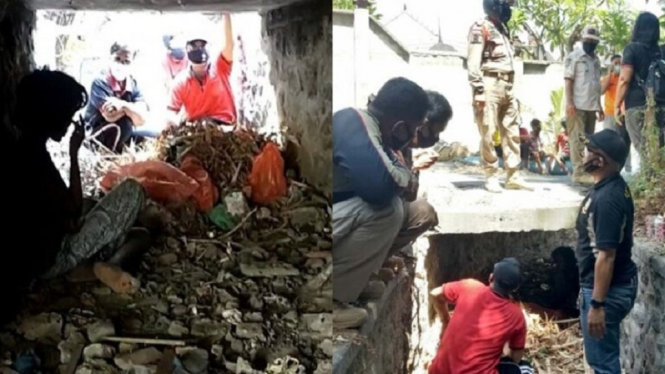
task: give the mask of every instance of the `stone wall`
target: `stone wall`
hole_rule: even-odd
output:
[[[330,197],[332,182],[331,160],[332,148],[332,34],[331,29],[332,19],[330,2],[311,1],[267,12],[264,17],[263,32],[265,43],[264,47],[271,62],[271,82],[275,86],[278,111],[287,142],[295,144],[297,162],[303,177]]]
[[[623,367],[626,374],[657,373],[665,373],[665,316],[663,312],[665,308],[665,253],[663,249],[664,245],[655,243],[649,244],[636,242],[633,249],[633,258],[639,268],[639,287],[638,294],[634,308],[622,324],[622,353]]]
[[[17,85],[23,75],[30,71],[33,65],[32,55],[33,49],[32,31],[34,30],[36,19],[34,11],[22,0],[5,0],[0,3],[0,99],[0,118],[5,126],[8,122],[7,116],[15,103],[14,94]]]
[[[414,275],[412,265],[407,265],[408,270],[404,268],[397,278],[388,284],[383,296],[380,300],[370,302],[367,307],[369,319],[360,329],[358,335],[346,336],[341,332],[341,336],[349,340],[342,343],[336,342],[333,360],[333,374],[361,373],[366,374],[406,374],[412,372],[407,368],[409,353],[409,340],[413,305],[412,294]]]

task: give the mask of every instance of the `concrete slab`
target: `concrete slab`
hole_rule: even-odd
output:
[[[524,179],[535,187],[536,191],[505,191],[499,194],[491,193],[483,189],[484,180],[480,168],[452,163],[438,163],[431,168],[420,173],[420,194],[433,205],[439,216],[439,225],[433,230],[442,234],[465,233],[504,232],[516,232],[538,230],[554,231],[573,228],[581,202],[586,193],[585,189],[571,185],[570,177],[562,176],[543,176],[525,173]]]

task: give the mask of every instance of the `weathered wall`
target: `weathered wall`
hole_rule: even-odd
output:
[[[633,258],[639,268],[639,285],[638,294],[635,305],[632,311],[622,324],[622,352],[623,366],[627,374],[656,373],[665,373],[665,315],[663,311],[665,307],[665,257],[663,251],[663,244],[647,244],[637,242],[633,249]]]
[[[353,12],[336,10],[333,14],[333,77],[334,81],[333,100],[333,110],[337,111],[346,107],[355,106],[354,99],[355,95],[354,66],[354,16]],[[381,27],[376,21],[370,20],[369,24],[368,53],[369,60],[367,65],[371,67],[371,71],[364,75],[366,79],[365,83],[370,92],[360,93],[359,98],[366,97],[378,90],[377,82],[382,83],[389,79],[402,74],[408,69],[409,53]]]
[[[370,302],[367,308],[369,315],[368,321],[360,328],[359,335],[354,338],[347,336],[350,340],[343,343],[336,343],[333,359],[333,374],[350,374],[354,373],[373,374],[404,374],[409,373],[407,366],[407,361],[409,354],[409,341],[413,303],[411,294],[414,280],[414,274],[410,264],[406,266],[410,269],[403,269],[399,276],[389,283],[383,296],[380,300]]]
[[[21,0],[5,0],[0,3],[0,102],[0,118],[5,125],[8,113],[14,104],[14,91],[21,77],[29,71],[33,65],[32,56],[33,47],[32,32],[35,26],[35,12]]]
[[[282,125],[288,140],[297,144],[297,159],[303,177],[327,195],[331,194],[332,173],[330,169],[332,148],[332,58],[331,7],[329,2],[311,1],[267,12],[264,17],[263,30],[265,41],[264,47],[271,62],[271,81],[276,89],[277,105]]]

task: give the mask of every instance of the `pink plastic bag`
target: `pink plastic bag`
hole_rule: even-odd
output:
[[[108,172],[103,178],[101,182],[102,189],[107,192],[127,178],[132,178],[140,182],[145,189],[148,197],[156,201],[165,202],[183,202],[193,195],[195,191],[199,188],[198,182],[187,175],[182,171],[175,167],[165,162],[152,160],[129,164]]]

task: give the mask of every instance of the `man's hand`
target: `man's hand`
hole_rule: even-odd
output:
[[[408,164],[405,161],[404,157],[401,151],[395,151],[394,153],[399,162],[405,166]]]
[[[74,130],[70,138],[70,143],[69,148],[71,156],[77,156],[80,148],[85,138],[85,133],[83,123],[83,119],[79,117],[79,120],[74,122]]]
[[[429,152],[425,152],[420,154],[416,156],[413,165],[413,170],[423,170],[428,168],[432,166],[438,159],[438,155]]]
[[[599,110],[597,116],[598,114],[598,122],[603,122],[605,118],[605,114],[604,114],[603,110]]]
[[[621,109],[621,106],[615,106],[614,108],[615,118],[615,122],[616,122],[618,126],[624,126],[624,122],[625,118],[624,114]]]
[[[568,117],[572,117],[576,116],[576,109],[574,103],[570,102],[568,102],[566,108],[566,115],[567,113]]]
[[[124,110],[126,107],[126,102],[117,98],[110,98],[103,104],[102,109],[102,111],[109,113],[111,113]]]
[[[606,331],[605,318],[605,313],[604,308],[591,308],[588,313],[588,330],[591,336],[596,339],[602,339],[605,335]]]

